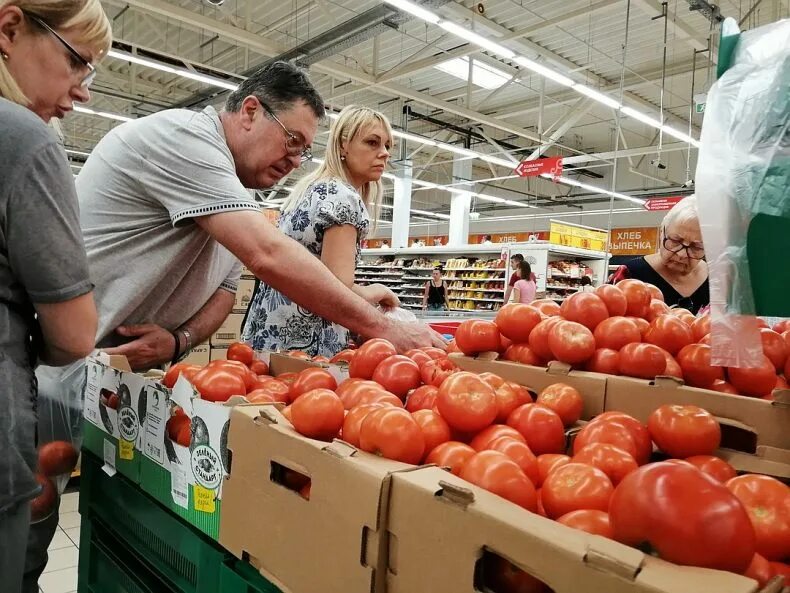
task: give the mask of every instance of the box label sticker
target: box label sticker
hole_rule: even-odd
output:
[[[119,456],[120,459],[129,461],[134,459],[134,442],[121,439],[119,442],[120,447]]]
[[[138,415],[131,406],[124,406],[119,410],[118,417],[119,432],[122,439],[134,443],[137,439],[139,431],[139,422]]]
[[[115,444],[105,438],[103,445],[103,454],[104,464],[102,469],[111,477],[116,474],[115,460],[116,458],[116,448]]]
[[[151,385],[148,389],[146,422],[145,423],[144,452],[147,457],[155,461],[160,465],[165,465],[165,434],[167,418],[169,418],[169,405],[166,388],[159,385]]]
[[[189,509],[189,500],[187,475],[183,468],[176,466],[172,468],[171,475],[171,496],[175,504],[187,510]]]
[[[196,483],[193,487],[193,497],[195,510],[207,513],[214,513],[216,509],[215,500],[215,491],[207,489]]]
[[[86,369],[86,378],[84,414],[86,419],[98,427],[103,427],[99,414],[100,396],[100,385],[103,368],[99,363],[93,360],[89,360]]]
[[[208,490],[214,490],[218,488],[221,482],[223,476],[222,465],[220,458],[216,451],[207,445],[199,445],[194,447],[191,453],[190,463],[196,484]]]

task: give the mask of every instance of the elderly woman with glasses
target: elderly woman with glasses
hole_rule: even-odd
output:
[[[617,270],[613,278],[613,283],[629,277],[653,284],[661,290],[668,305],[686,308],[695,314],[709,303],[708,266],[704,259],[705,254],[698,216],[696,197],[692,195],[678,202],[667,214],[662,222],[660,234],[660,252],[631,260]]]
[[[49,477],[37,475],[37,390],[34,369],[41,362],[56,366],[64,366],[84,357],[94,349],[97,320],[92,285],[80,227],[77,195],[67,158],[47,123],[54,118],[61,118],[77,104],[89,101],[88,87],[95,73],[94,63],[106,54],[111,44],[111,26],[98,0],[0,0],[0,197],[0,406],[0,579],[3,592],[37,591],[38,567],[25,568],[25,545],[31,528],[31,501],[44,489],[51,502],[48,514],[56,509],[55,487]],[[47,519],[45,515],[32,517],[35,522]]]

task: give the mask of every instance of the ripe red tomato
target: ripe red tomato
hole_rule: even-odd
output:
[[[608,513],[602,510],[588,509],[580,509],[566,514],[558,518],[557,522],[570,527],[592,534],[608,538],[613,540],[613,533],[610,522]]]
[[[643,341],[646,334],[650,327],[650,323],[645,319],[638,317],[630,316],[626,318],[634,322],[637,326],[639,330]]]
[[[560,306],[556,302],[551,299],[545,298],[547,299],[539,299],[534,301],[529,305],[539,310],[543,316],[550,317],[560,315]]]
[[[664,296],[660,289],[656,286],[650,283],[645,282],[644,284],[648,291],[651,297],[651,299],[661,301],[659,302],[664,302]]]
[[[695,319],[691,326],[692,335],[695,341],[698,342],[703,339],[706,335],[710,334],[711,328],[710,314],[705,314]]]
[[[551,589],[537,578],[522,570],[504,558],[492,553],[486,553],[482,559],[482,582],[486,591],[490,591],[498,593],[551,593]]]
[[[403,408],[403,402],[396,395],[382,389],[378,391],[370,390],[363,393],[359,398],[357,405],[372,403],[378,403],[387,404],[394,407]]]
[[[288,403],[287,396],[284,396],[279,400],[270,392],[261,388],[257,388],[247,393],[245,397],[249,403],[259,404],[272,403],[279,401],[283,403]]]
[[[408,394],[406,402],[405,409],[410,412],[415,412],[422,409],[432,409],[435,405],[435,401],[438,394],[438,388],[431,385],[423,385]]]
[[[785,563],[781,562],[777,562],[769,561],[770,566],[774,573],[774,575],[778,575],[783,577],[785,586],[790,585],[790,564]]]
[[[361,449],[390,459],[412,464],[419,464],[425,452],[425,442],[422,430],[411,414],[404,409],[387,406],[384,408],[371,411],[362,422],[359,436]]]
[[[580,323],[592,331],[602,322],[608,318],[609,314],[607,306],[603,300],[595,294],[590,292],[577,292],[566,298],[563,302],[560,309],[560,313],[563,318],[569,321]]]
[[[200,394],[202,399],[215,402],[222,402],[227,401],[232,395],[244,395],[248,392],[244,379],[237,372],[216,367],[214,368],[207,367],[194,375],[193,380],[193,384]]]
[[[356,352],[349,365],[349,376],[353,378],[371,379],[375,370],[379,363],[390,356],[397,354],[397,352],[393,345],[388,341],[383,339],[372,339],[364,343]]]
[[[593,372],[603,373],[615,375],[619,375],[619,353],[615,350],[607,348],[598,348],[593,355],[585,364],[585,370]]]
[[[715,417],[705,410],[694,405],[677,405],[665,404],[653,411],[650,415],[648,421],[648,429],[653,440],[662,451],[675,458],[683,459],[697,455],[711,455],[719,446],[721,439],[721,429]]]
[[[537,457],[538,471],[539,476],[537,482],[535,483],[536,487],[541,487],[547,476],[553,472],[556,469],[571,462],[571,457],[564,454],[544,454]]]
[[[49,478],[41,474],[36,474],[35,477],[42,490],[34,499],[30,501],[30,513],[32,521],[39,521],[49,516],[52,512],[57,502],[57,489],[53,481]]]
[[[547,453],[559,453],[564,451],[566,442],[563,423],[558,414],[551,409],[543,405],[530,403],[522,405],[511,413],[507,420],[507,425],[517,430],[525,439],[527,444],[534,454],[539,455]]]
[[[292,372],[280,373],[276,378],[280,381],[285,383],[290,386],[296,379],[299,373]]]
[[[561,317],[557,316],[552,316],[540,322],[533,330],[530,335],[528,343],[530,349],[540,360],[544,361],[553,360],[554,356],[549,347],[548,339],[549,333],[554,326],[563,321]]]
[[[422,384],[420,369],[416,362],[406,356],[400,355],[395,355],[387,358],[380,362],[373,374],[373,380],[379,383],[388,391],[403,399],[410,390],[415,389]]]
[[[620,448],[608,443],[595,442],[586,446],[573,456],[572,463],[582,463],[596,467],[605,473],[616,487],[625,476],[639,467],[632,455]]]
[[[414,361],[419,366],[433,358],[427,353],[419,349],[413,349],[406,352],[404,355]]]
[[[479,451],[487,449],[491,442],[501,437],[507,437],[522,441],[526,444],[526,440],[519,431],[512,427],[502,424],[493,424],[479,432],[471,441],[469,444],[475,451]]]
[[[495,390],[504,384],[505,380],[500,376],[490,372],[484,372],[477,375]]]
[[[556,360],[570,364],[581,364],[593,356],[596,348],[595,340],[591,331],[584,325],[570,321],[561,321],[550,329],[548,337],[548,345]]]
[[[182,446],[187,447],[191,445],[191,422],[184,424],[180,427],[176,436],[176,443]]]
[[[731,571],[741,573],[748,567],[755,551],[755,536],[745,509],[734,495],[713,478],[688,464],[669,461],[646,465],[628,475],[620,484],[612,497],[609,508],[610,520],[615,540],[635,547],[647,541],[661,558],[673,563]]]
[[[762,328],[760,332],[764,354],[771,360],[775,368],[775,373],[782,373],[788,357],[788,349],[784,339],[780,334],[770,329]]]
[[[625,346],[619,351],[619,368],[620,374],[633,377],[648,379],[652,379],[659,375],[664,374],[666,367],[666,358],[661,348],[652,344],[633,343]]]
[[[668,314],[670,310],[668,306],[661,300],[656,299],[652,299],[649,306],[648,311],[646,318],[650,323],[662,315]]]
[[[336,393],[343,403],[345,409],[350,410],[359,403],[360,398],[369,393],[374,392],[378,393],[384,391],[383,387],[374,381],[355,378],[349,378],[342,382],[336,389]]]
[[[459,475],[464,465],[476,452],[473,448],[466,444],[456,441],[449,441],[439,445],[431,451],[426,458],[425,464],[434,464],[440,467],[444,467],[449,468],[454,475]]]
[[[161,383],[166,387],[172,389],[180,375],[184,374],[185,378],[191,382],[194,374],[201,370],[201,367],[197,365],[182,363],[177,363],[169,368],[164,377]]]
[[[787,381],[782,375],[778,375],[777,378],[776,384],[774,388],[774,390],[781,390],[790,389],[790,385]]]
[[[682,308],[672,308],[669,313],[683,321],[687,326],[691,327],[696,319],[696,318],[689,310]]]
[[[756,551],[769,560],[782,561],[790,557],[790,487],[769,476],[746,474],[729,480],[725,485],[745,507],[756,536]]]
[[[727,367],[727,376],[730,382],[740,394],[755,397],[761,397],[772,392],[776,384],[776,371],[774,365],[768,357],[763,354],[760,366],[755,368],[745,368]]]
[[[624,346],[630,343],[636,343],[641,342],[641,334],[637,325],[632,319],[620,316],[607,318],[596,327],[594,334],[595,341],[597,348],[606,348],[618,351]]]
[[[646,285],[641,281],[633,279],[628,279],[618,282],[616,286],[623,291],[627,301],[626,315],[645,318],[649,311],[649,307],[652,296]]]
[[[419,410],[411,414],[421,429],[424,437],[425,447],[424,451],[428,453],[440,445],[451,440],[451,431],[449,426],[445,420],[436,412],[432,410]]]
[[[504,423],[512,412],[521,405],[532,402],[532,399],[528,391],[521,386],[512,382],[507,381],[502,383],[499,387],[495,388],[495,394],[497,406],[497,414],[495,421],[499,423]]]
[[[460,474],[461,478],[502,497],[532,512],[537,512],[537,495],[533,484],[521,469],[518,464],[506,455],[497,451],[486,450],[474,454],[464,465]]]
[[[678,354],[676,358],[682,370],[685,381],[692,386],[706,389],[711,387],[716,380],[724,380],[724,371],[722,367],[714,366],[711,365],[711,351],[709,346],[702,344],[690,344],[682,349]]]
[[[310,360],[311,356],[305,352],[301,350],[291,350],[286,353],[287,356],[303,360]]]
[[[522,439],[517,439],[507,436],[502,436],[495,439],[489,443],[485,450],[491,450],[503,453],[514,460],[533,484],[539,480],[539,471],[536,457]]]
[[[651,322],[650,327],[645,336],[645,342],[659,346],[673,355],[677,354],[682,348],[693,342],[693,337],[691,328],[677,317],[672,315],[664,315],[655,319]]]
[[[504,352],[503,359],[505,360],[533,366],[541,366],[543,361],[531,350],[528,344],[513,344]]]
[[[666,367],[662,375],[675,377],[679,379],[683,380],[682,370],[679,364],[676,360],[670,353],[665,350],[661,349],[665,357],[666,361]]]
[[[697,455],[684,459],[693,465],[703,472],[708,474],[721,483],[725,483],[736,476],[736,470],[728,463],[721,458],[710,455]]]
[[[166,430],[169,438],[174,442],[178,442],[178,436],[183,427],[186,426],[189,433],[191,421],[189,417],[183,414],[173,416],[166,422]],[[189,444],[188,441],[186,447]]]
[[[502,307],[497,314],[495,318],[495,322],[501,334],[514,342],[527,342],[529,335],[534,328],[542,319],[540,311],[529,305],[520,303],[510,303]]]
[[[652,442],[646,427],[634,420],[636,424],[632,425],[623,418],[606,418],[602,419],[596,418],[581,429],[574,440],[573,445],[573,451],[576,455],[585,447],[593,443],[608,443],[626,451],[641,465],[647,462],[652,452]]]
[[[498,351],[500,347],[500,334],[496,324],[492,321],[471,319],[461,322],[456,331],[455,338],[457,345],[464,354],[469,355],[473,355],[481,352]]]
[[[595,294],[601,298],[605,303],[610,317],[626,315],[628,302],[625,295],[621,289],[615,286],[606,284],[600,286],[595,289]]]
[[[247,343],[235,342],[228,347],[226,356],[227,360],[233,360],[238,361],[249,367],[252,363],[254,359],[254,350]]]
[[[346,414],[343,423],[341,431],[341,438],[346,442],[356,447],[360,447],[359,436],[360,428],[362,423],[369,413],[374,410],[386,407],[386,404],[380,403],[370,403],[357,405]]]
[[[421,350],[429,355],[433,359],[438,359],[447,358],[448,353],[444,350],[434,347],[423,347],[419,349]]]
[[[60,440],[48,442],[40,446],[38,452],[38,471],[48,477],[58,476],[64,474],[70,474],[76,466],[78,458],[78,452],[71,442]]]
[[[473,373],[465,372],[459,372],[451,375],[441,384],[436,401],[436,406],[439,412],[452,428],[465,432],[476,432],[490,425],[497,416],[497,404],[494,390],[483,380]]]
[[[581,417],[584,406],[584,402],[579,392],[572,386],[562,383],[557,383],[547,386],[538,396],[537,403],[544,405],[557,413],[562,421],[564,426],[567,427],[577,422]]]
[[[780,334],[790,330],[790,319],[783,319],[776,323],[772,328],[776,332]]]
[[[318,388],[303,394],[291,404],[291,421],[295,429],[302,435],[315,439],[329,441],[337,437],[344,421],[345,413],[343,405],[339,397],[330,389]]]
[[[295,401],[304,393],[318,389],[325,389],[333,391],[338,387],[337,382],[333,375],[324,369],[315,367],[316,368],[308,368],[298,373],[297,377],[290,387],[290,391],[291,401]]]
[[[339,352],[330,358],[329,362],[333,364],[344,363],[349,364],[356,354],[355,350],[348,349],[344,349]]]
[[[572,462],[555,469],[547,476],[541,487],[541,500],[548,517],[555,519],[575,510],[587,509],[608,510],[610,499],[614,490],[612,483],[605,473],[599,469],[590,465]]]
[[[460,370],[449,358],[439,358],[424,363],[420,368],[421,379],[423,383],[434,386],[438,388],[443,384],[446,379]]]
[[[772,579],[775,574],[774,570],[769,561],[759,554],[755,553],[751,563],[743,575],[749,578],[755,579],[762,588]]]
[[[738,390],[727,381],[717,379],[709,388],[709,389],[723,393],[734,395],[739,395]]]
[[[259,378],[248,366],[241,362],[229,360],[216,360],[209,363],[204,369],[219,369],[234,372],[244,380],[247,391],[253,389],[259,380]]]
[[[265,376],[269,374],[269,365],[265,361],[259,360],[254,360],[250,365],[250,370],[254,373],[259,376]]]

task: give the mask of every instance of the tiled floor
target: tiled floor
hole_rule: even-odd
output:
[[[60,511],[60,521],[58,529],[49,547],[49,560],[45,570],[39,581],[39,585],[41,593],[74,593],[77,589],[77,576],[80,516],[77,511],[79,498],[79,492],[65,493],[61,498]]]

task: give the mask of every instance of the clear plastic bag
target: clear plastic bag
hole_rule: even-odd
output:
[[[790,251],[790,20],[784,20],[741,34],[734,49],[730,66],[713,86],[708,95],[696,176],[696,191],[702,231],[710,273],[712,337],[712,363],[725,366],[749,367],[759,365],[762,357],[762,347],[756,315],[789,317],[790,313],[790,270],[782,257]],[[723,36],[738,35],[735,22],[724,22]]]
[[[385,309],[383,312],[385,316],[389,317],[395,320],[403,322],[417,322],[418,319],[414,313],[406,309],[397,307],[395,308]]]

